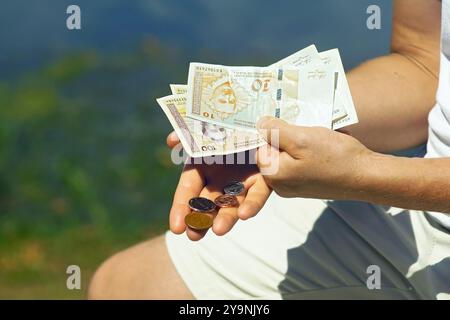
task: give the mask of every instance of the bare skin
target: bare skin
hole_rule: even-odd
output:
[[[273,187],[277,193],[286,196],[345,199],[356,199],[402,207],[450,212],[449,195],[441,190],[450,190],[449,173],[450,159],[429,160],[396,158],[376,153],[408,148],[425,142],[427,137],[427,116],[435,101],[439,63],[439,45],[441,2],[437,0],[395,0],[391,54],[365,63],[348,73],[348,79],[360,120],[359,124],[346,128],[351,136],[318,128],[295,128],[284,123],[272,120],[262,124],[263,128],[277,128],[287,137],[280,141],[282,160],[278,176],[263,177],[254,166],[193,165],[185,167],[176,190],[170,216],[170,230],[178,234],[185,232],[191,240],[200,240],[205,234],[188,229],[184,223],[184,216],[190,212],[186,202],[192,197],[202,195],[214,197],[223,182],[232,177],[246,182],[247,194],[240,197],[240,208],[220,210],[211,230],[219,236],[229,231],[238,220],[244,220],[255,216],[265,203]],[[192,295],[181,280],[168,256],[163,239],[160,237],[124,251],[112,257],[101,266],[93,278],[89,291],[89,298],[99,299],[106,298],[173,298],[190,299]],[[329,163],[346,164],[328,172],[323,171],[317,162],[327,158]],[[167,137],[168,146],[173,147],[179,143],[178,137],[173,133]],[[417,183],[417,172],[423,172],[421,183]],[[369,163],[374,170],[364,170],[365,163]],[[293,176],[292,172],[304,173]],[[304,139],[291,139],[300,136]]]
[[[118,253],[110,258],[102,264],[91,281],[88,293],[88,299],[192,299],[194,298],[178,274],[169,257],[163,236],[160,236],[144,242]]]

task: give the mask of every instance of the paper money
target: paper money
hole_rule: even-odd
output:
[[[329,56],[324,57],[320,55],[317,49],[314,45],[311,45],[275,63],[270,66],[281,66],[287,68],[291,67],[298,68],[314,67],[319,70],[327,63],[324,62],[331,62],[334,67],[335,75],[335,81],[333,103],[332,120],[334,122],[343,118],[347,115],[346,109],[344,104],[342,104],[341,99],[336,99],[337,95],[336,95],[338,80],[339,73],[337,67],[339,61],[336,61],[336,58],[334,54]]]
[[[354,103],[351,94],[350,89],[346,77],[341,58],[338,49],[333,49],[319,53],[325,65],[334,65],[338,74],[338,78],[336,90],[336,102],[341,108],[345,108],[346,115],[342,117],[337,119],[333,118],[333,129],[336,130],[349,125],[353,124],[358,123],[358,119]]]
[[[287,57],[282,59],[269,66],[270,67],[284,67],[289,68],[287,67],[302,68],[308,66],[314,65],[315,66],[320,66],[324,64],[315,45],[311,45],[294,53]]]
[[[184,149],[190,157],[203,157],[215,155],[224,155],[241,152],[259,147],[266,144],[265,140],[258,134],[244,131],[239,131],[231,128],[227,128],[190,118],[186,117],[186,95],[170,95],[156,100],[166,115],[179,138],[182,144]]]
[[[187,116],[193,118],[215,124],[242,130],[256,131],[256,122],[263,116],[274,116],[295,124],[301,125],[331,127],[334,87],[334,72],[326,66],[297,69],[277,67],[234,67],[196,63],[191,63],[189,69],[187,103]]]
[[[172,95],[157,100],[179,137],[185,151],[192,157],[200,157],[231,154],[256,148],[266,143],[254,128],[260,116],[270,115],[279,117],[291,123],[308,126],[321,126],[337,129],[359,122],[338,50],[334,49],[319,53],[313,44],[267,67],[231,67],[216,65],[192,63],[189,70],[188,84],[170,84]]]
[[[187,95],[187,84],[170,84],[170,88],[172,95],[181,94]]]
[[[335,78],[335,82],[332,119],[333,123],[333,129],[337,129],[340,127],[359,122],[358,121],[355,110],[348,87],[348,85],[338,49],[334,49],[319,53],[317,49],[313,44],[269,66],[274,67],[278,66],[287,68],[292,67],[299,68],[303,68],[307,66],[315,66],[319,67],[325,64],[332,64],[335,68],[336,75]],[[187,94],[187,85],[179,84],[171,84],[170,87],[173,94]],[[350,115],[348,115],[345,106],[347,103],[349,109],[353,111]],[[339,122],[339,127],[335,128],[337,120],[343,120]],[[347,115],[349,116],[345,119],[344,119]]]
[[[174,94],[187,94],[187,85],[181,84],[170,84],[170,89],[173,95]]]

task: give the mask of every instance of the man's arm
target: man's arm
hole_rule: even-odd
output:
[[[348,79],[360,122],[355,125],[348,127],[348,131],[370,149],[381,152],[387,152],[416,146],[426,141],[428,124],[427,117],[430,110],[434,105],[438,79],[440,40],[440,24],[441,4],[440,0],[394,0],[394,15],[391,48],[391,55],[377,58],[365,63],[348,73]]]
[[[409,209],[433,211],[450,213],[450,158],[431,159],[413,158],[406,158],[383,155],[375,153],[367,158],[365,164],[367,167],[361,169],[363,173],[358,181],[358,200],[362,200],[374,203],[382,204]]]
[[[265,182],[278,194],[283,197],[293,197],[347,200],[357,200],[409,209],[443,212],[450,213],[450,158],[431,159],[427,158],[408,158],[385,155],[370,150],[355,138],[351,136],[320,127],[302,127],[289,124],[279,118],[267,117],[260,120],[258,127],[261,133],[270,144],[280,149],[273,148],[269,152],[260,147],[257,156],[258,165],[264,167],[267,163],[278,164],[277,172],[264,176]]]

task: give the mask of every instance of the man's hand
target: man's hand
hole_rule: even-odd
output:
[[[270,145],[277,147],[268,152],[263,148],[259,149],[257,155],[258,165],[262,167],[268,163],[278,161],[278,171],[274,174],[265,175],[264,177],[269,186],[273,188],[276,193],[283,197],[298,197],[332,199],[347,199],[350,193],[355,191],[362,173],[368,165],[369,155],[374,154],[357,140],[346,134],[319,127],[302,127],[291,125],[279,119],[268,117],[260,120],[259,129]]]
[[[186,231],[188,237],[192,240],[199,240],[205,235],[207,231],[198,231],[188,228],[184,221],[185,216],[191,212],[187,202],[194,197],[201,196],[213,200],[218,196],[222,194],[222,188],[231,181],[239,181],[243,182],[246,192],[237,197],[240,204],[238,208],[221,208],[215,217],[212,228],[213,232],[218,235],[224,235],[229,231],[239,219],[247,219],[256,215],[263,206],[270,194],[272,192],[265,182],[256,165],[240,164],[215,164],[209,165],[204,163],[199,165],[195,164],[189,164],[185,165],[175,192],[173,203],[170,212],[170,228],[173,233],[180,234]],[[170,148],[174,147],[180,142],[175,132],[172,132],[167,138],[167,144]]]
[[[270,144],[279,145],[279,150],[272,147],[270,153],[265,152],[263,148],[259,149],[257,154],[258,166],[264,167],[271,161],[278,161],[279,166],[276,174],[263,176],[267,184],[283,197],[298,197],[340,200],[358,200],[408,209],[443,212],[450,213],[450,158],[429,159],[396,157],[373,152],[349,135],[318,127],[302,127],[290,125],[283,121],[275,118],[263,118],[259,123],[260,130]],[[279,139],[272,138],[279,135]]]

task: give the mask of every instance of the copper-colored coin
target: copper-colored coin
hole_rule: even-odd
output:
[[[203,230],[207,229],[211,227],[213,223],[213,219],[210,215],[202,213],[196,212],[191,212],[190,214],[186,215],[185,220],[186,225],[193,229],[198,230]]]
[[[235,207],[239,205],[239,203],[236,197],[237,196],[229,195],[219,195],[214,201],[214,202],[217,206],[222,208],[231,207]]]

